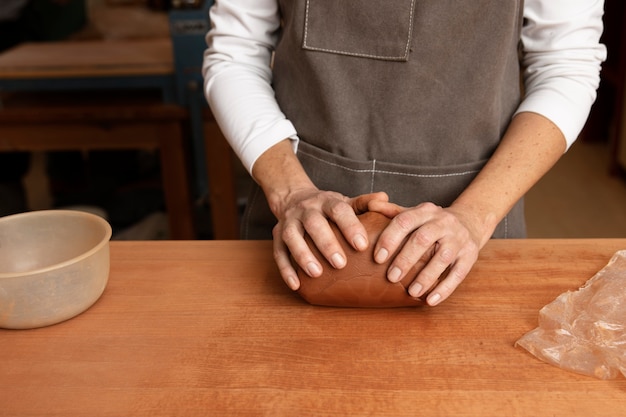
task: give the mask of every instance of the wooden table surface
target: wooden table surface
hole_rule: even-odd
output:
[[[577,289],[606,264],[615,251],[626,248],[626,239],[603,240],[507,240],[489,242],[470,276],[448,301],[435,308],[369,309],[342,309],[309,306],[283,284],[272,261],[271,242],[230,241],[112,242],[110,281],[102,297],[91,309],[71,320],[46,328],[16,331],[0,330],[0,416],[349,416],[366,415],[389,416],[626,416],[626,379],[604,381],[568,372],[540,361],[513,343],[537,324],[538,311],[564,291]]]
[[[24,43],[17,46],[0,54],[0,79],[21,79],[40,78],[44,76],[48,78],[67,78],[84,77],[170,75],[174,74],[174,68],[171,39],[167,38],[155,38],[157,39],[105,41],[100,40],[86,41],[68,41]]]

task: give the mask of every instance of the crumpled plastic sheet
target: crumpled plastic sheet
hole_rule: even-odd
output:
[[[626,376],[626,249],[615,253],[607,265],[589,280],[577,291],[569,291],[562,294],[552,302],[541,309],[539,315],[539,326],[519,339],[516,343],[541,360],[566,370],[602,379],[614,379],[621,375]]]

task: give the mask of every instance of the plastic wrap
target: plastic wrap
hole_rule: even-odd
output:
[[[542,308],[539,315],[539,326],[519,339],[516,343],[540,359],[563,369],[603,379],[613,379],[621,375],[626,376],[626,249],[616,253],[606,266],[577,291],[563,293],[551,303]]]

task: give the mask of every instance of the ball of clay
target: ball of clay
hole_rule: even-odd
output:
[[[347,265],[341,269],[336,269],[330,265],[317,249],[308,235],[304,238],[314,254],[320,261],[323,268],[323,275],[313,278],[309,276],[294,262],[295,267],[301,284],[298,293],[309,303],[315,305],[342,307],[400,307],[424,305],[423,298],[415,298],[409,295],[408,288],[418,273],[432,256],[433,248],[428,251],[417,264],[406,275],[399,283],[391,283],[386,277],[387,272],[394,255],[390,256],[388,261],[382,264],[375,263],[373,255],[373,249],[380,234],[391,220],[382,214],[375,212],[367,212],[358,216],[367,231],[370,244],[368,249],[362,252],[356,251],[345,239],[336,225],[331,222],[331,226],[347,256]]]

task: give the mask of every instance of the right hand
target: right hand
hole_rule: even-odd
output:
[[[347,264],[346,255],[329,225],[329,221],[334,222],[352,247],[360,251],[367,249],[370,243],[367,238],[367,232],[356,216],[368,210],[368,206],[371,201],[389,201],[386,193],[373,193],[350,198],[336,192],[322,191],[314,187],[307,187],[293,192],[277,207],[273,211],[279,221],[273,230],[274,258],[284,281],[293,290],[297,290],[301,284],[291,262],[290,254],[298,265],[311,277],[319,277],[322,273],[322,265],[312,252],[304,239],[305,233],[309,235],[321,253],[334,268],[341,269]]]
[[[371,201],[389,201],[386,193],[373,193],[350,198],[336,192],[319,190],[307,175],[294,153],[289,139],[285,139],[265,151],[257,160],[252,171],[253,176],[262,188],[266,196],[271,210],[278,222],[273,231],[274,258],[284,281],[294,291],[301,285],[291,260],[290,254],[298,265],[311,277],[316,277],[322,274],[322,265],[309,248],[304,238],[308,234],[322,255],[336,268],[343,268],[347,262],[345,254],[330,226],[329,220],[336,224],[347,241],[357,250],[362,251],[368,248],[369,244],[365,228],[357,218],[357,214],[367,211]]]

